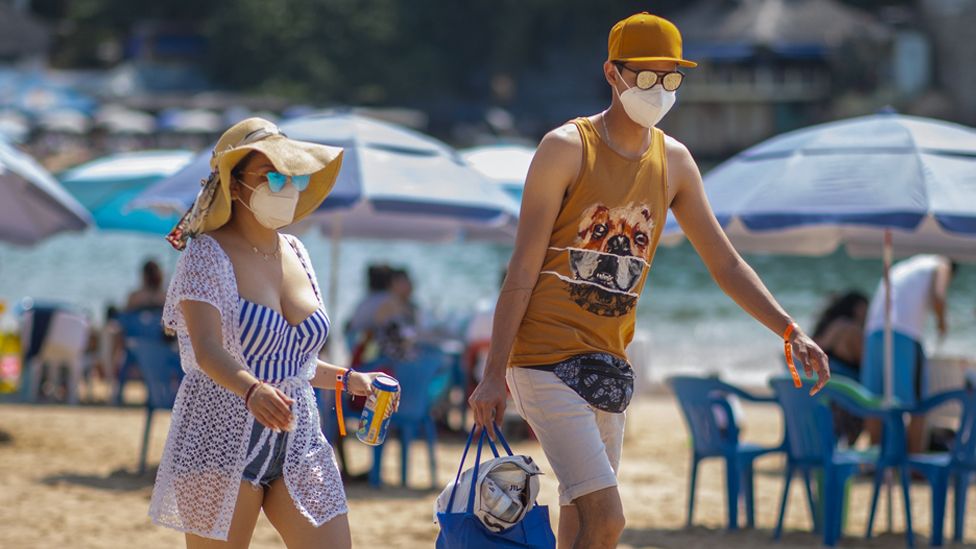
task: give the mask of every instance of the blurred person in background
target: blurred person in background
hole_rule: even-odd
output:
[[[164,281],[163,273],[158,263],[152,260],[148,260],[142,265],[141,286],[128,295],[125,307],[126,310],[133,310],[151,308],[162,308],[166,297],[166,291],[163,283]]]
[[[382,356],[394,361],[409,360],[414,356],[414,347],[419,334],[419,310],[413,299],[413,284],[406,269],[393,269],[390,274],[390,285],[387,297],[378,307],[372,321],[375,331],[376,343]]]
[[[357,367],[368,361],[372,352],[371,345],[375,338],[376,329],[375,322],[377,311],[389,298],[389,293],[392,269],[388,265],[382,264],[374,264],[367,267],[367,293],[359,303],[355,306],[350,319],[345,325],[345,339],[351,356],[350,363],[352,367]]]
[[[923,343],[927,321],[930,315],[934,315],[939,343],[948,335],[948,291],[958,265],[946,257],[938,255],[917,255],[892,265],[890,270],[891,320],[893,339],[893,395],[901,404],[912,406],[925,396],[927,375],[926,354]],[[869,305],[865,330],[866,338],[861,380],[868,389],[879,395],[884,394],[884,374],[885,282],[880,280]],[[912,416],[908,432],[908,446],[911,453],[923,452],[925,446],[924,435],[925,421],[923,416]],[[878,433],[872,432],[872,438],[878,440]]]
[[[818,319],[813,334],[813,339],[826,354],[829,360],[832,375],[842,375],[858,381],[860,377],[866,316],[869,302],[867,296],[857,290],[850,290],[841,295],[833,297]],[[866,422],[862,419],[837,406],[832,406],[835,429],[838,434],[843,436],[849,446],[853,445],[863,430]],[[880,425],[877,421],[871,421],[872,430],[877,430]]]
[[[382,264],[368,265],[367,272],[367,293],[359,303],[355,306],[352,314],[346,326],[347,333],[358,333],[372,328],[376,313],[380,306],[389,298],[392,270],[388,265]]]

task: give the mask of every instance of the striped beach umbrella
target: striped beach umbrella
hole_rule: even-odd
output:
[[[180,217],[174,213],[162,213],[145,209],[131,209],[126,205],[148,186],[178,171],[192,159],[194,153],[184,150],[146,150],[109,155],[78,166],[60,174],[59,179],[66,189],[93,214],[96,224],[100,229],[125,230],[165,235]]]

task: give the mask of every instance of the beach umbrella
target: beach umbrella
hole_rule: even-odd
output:
[[[471,148],[461,151],[462,158],[470,165],[502,188],[517,200],[521,201],[523,189],[530,164],[535,153],[535,148],[516,144],[496,144]]]
[[[37,116],[37,126],[44,131],[80,135],[87,133],[91,126],[91,121],[87,115],[83,112],[72,108],[61,108],[48,111]]]
[[[160,114],[157,120],[158,128],[162,130],[181,133],[193,133],[212,134],[220,132],[223,125],[223,120],[219,114],[205,109],[167,109]]]
[[[26,141],[29,136],[31,129],[31,124],[29,119],[23,114],[18,111],[11,109],[2,109],[0,112],[0,138],[4,138],[13,143],[22,143]]]
[[[958,124],[891,113],[883,113],[814,126],[778,136],[745,150],[708,173],[703,184],[716,216],[735,246],[742,251],[825,256],[843,245],[853,256],[883,256],[886,289],[885,396],[890,399],[892,393],[889,267],[893,253],[939,253],[964,261],[976,261],[976,130]],[[671,220],[668,231],[678,230]]]
[[[153,133],[156,127],[156,118],[147,113],[117,105],[107,105],[98,111],[95,116],[95,127],[103,128],[111,134],[128,134],[145,135]]]
[[[21,245],[30,245],[58,232],[68,230],[82,230],[93,222],[88,211],[80,204],[41,166],[31,157],[0,140],[0,241]]]
[[[82,111],[88,113],[95,107],[96,103],[93,99],[75,90],[68,86],[57,82],[45,74],[32,72],[26,73],[15,71],[5,71],[0,77],[0,104],[11,107],[31,115],[40,115],[47,112],[65,109]]]
[[[475,170],[463,162],[451,147],[424,134],[396,125],[345,112],[323,112],[284,121],[279,128],[291,138],[344,148],[343,165],[334,189],[319,209],[296,227],[297,232],[317,226],[330,235],[333,240],[329,295],[334,298],[338,276],[339,242],[344,237],[390,239],[435,242],[461,238],[510,243],[514,238],[519,206],[517,202]],[[180,172],[148,189],[134,201],[133,205],[184,211],[192,202],[209,170],[210,151],[204,151]]]
[[[173,212],[162,213],[146,209],[131,209],[126,206],[138,194],[148,186],[178,171],[192,159],[194,153],[184,150],[148,150],[109,155],[78,166],[60,174],[59,178],[63,186],[83,205],[91,211],[98,227],[102,229],[126,230],[164,235],[178,222],[179,215]]]
[[[317,224],[332,232],[336,219],[342,220],[342,236],[360,238],[384,238],[429,241],[443,241],[469,235],[478,228],[482,237],[506,241],[513,239],[519,204],[461,160],[452,148],[437,140],[400,126],[347,113],[331,112],[297,118],[280,124],[281,130],[291,138],[344,147],[343,165],[334,189],[316,213],[303,223],[303,229]],[[209,172],[210,151],[204,151],[177,173],[149,188],[134,201],[134,207],[149,207],[184,212],[195,198],[200,182]]]

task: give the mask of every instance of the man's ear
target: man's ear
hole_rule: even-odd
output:
[[[610,85],[615,87],[618,74],[615,65],[609,60],[604,62],[604,72],[605,78]]]

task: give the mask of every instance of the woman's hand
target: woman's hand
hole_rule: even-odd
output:
[[[247,402],[247,408],[253,414],[257,421],[266,427],[279,431],[290,431],[292,427],[293,417],[291,409],[294,401],[278,389],[262,382],[253,392]]]
[[[370,396],[373,392],[373,388],[372,383],[381,373],[365,373],[352,371],[348,377],[348,385],[346,389],[349,393],[355,396]]]

